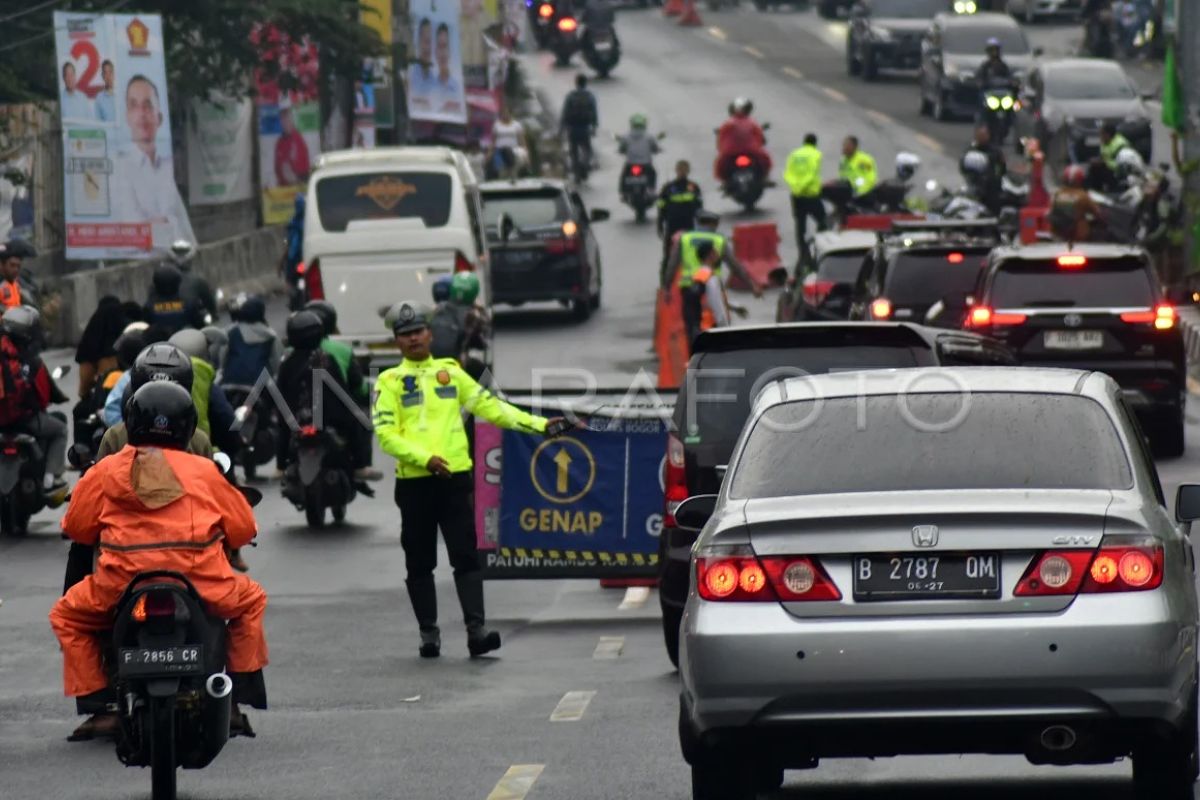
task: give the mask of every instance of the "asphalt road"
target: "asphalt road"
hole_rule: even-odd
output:
[[[402,586],[403,564],[389,482],[383,482],[376,500],[360,498],[349,508],[349,525],[314,533],[268,482],[260,509],[260,547],[246,552],[253,574],[271,594],[266,626],[273,659],[267,675],[272,709],[251,713],[259,738],[234,740],[210,769],[180,775],[181,797],[197,800],[296,800],[300,799],[609,800],[616,798],[683,800],[689,796],[689,775],[675,741],[678,682],[662,650],[656,599],[651,592],[599,589],[594,581],[509,582],[488,585],[490,617],[506,641],[496,658],[468,661],[448,569],[439,576],[446,654],[436,663],[416,657],[417,633]],[[900,149],[915,149],[926,161],[926,174],[945,180],[954,165],[924,138],[898,115],[889,123],[845,84],[818,86],[784,71],[784,67],[811,72],[827,56],[785,26],[804,20],[774,13],[767,24],[750,12],[722,15],[723,40],[705,29],[681,30],[650,11],[620,16],[626,56],[613,79],[596,86],[605,138],[637,110],[650,114],[652,128],[669,133],[660,167],[690,157],[713,207],[734,211],[715,191],[709,174],[715,128],[730,97],[750,93],[773,125],[771,145],[777,164],[808,129],[830,143],[854,129],[885,164]],[[58,514],[46,512],[23,541],[0,540],[0,799],[123,800],[148,797],[149,774],[121,768],[107,744],[64,742],[76,719],[61,693],[59,655],[44,616],[59,593],[66,547],[57,534]],[[555,306],[500,312],[497,348],[499,381],[509,388],[530,387],[539,369],[590,369],[604,386],[627,382],[648,360],[658,246],[651,226],[637,226],[614,197],[619,157],[602,137],[600,170],[583,193],[589,204],[612,209],[615,217],[598,228],[604,255],[604,309],[586,324],[574,324]],[[988,800],[1049,795],[1065,800],[1118,800],[1128,797],[1128,765],[1074,769],[1035,768],[1016,758],[953,757],[829,762],[813,773],[792,773],[779,797],[815,800]],[[1200,467],[1200,420],[1192,417],[1187,430],[1196,450],[1160,467],[1170,491]],[[775,188],[754,220],[780,222],[786,259],[794,258],[784,190]],[[531,75],[559,99],[575,73],[552,68],[544,55],[525,59]],[[783,37],[743,46],[734,26],[752,22]],[[748,300],[756,320],[769,320],[774,299]],[[785,64],[742,48],[797,58]]]

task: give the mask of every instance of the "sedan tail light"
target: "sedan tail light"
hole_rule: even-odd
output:
[[[755,602],[836,601],[841,599],[841,593],[825,571],[815,559],[804,556],[781,556],[757,557],[748,545],[711,549],[696,556],[697,590],[704,600],[719,602]]]
[[[1159,305],[1153,310],[1121,313],[1120,317],[1122,321],[1128,324],[1152,324],[1156,330],[1169,330],[1175,327],[1177,316],[1175,308],[1169,305]]]
[[[1144,591],[1159,588],[1163,579],[1164,550],[1161,543],[1151,538],[1136,536],[1106,536],[1097,550],[1059,550],[1043,552],[1033,563],[1018,583],[1014,592],[1014,596],[1039,596]]]
[[[570,236],[561,238],[553,238],[544,240],[543,244],[545,251],[548,255],[560,255],[570,253],[578,252],[580,248],[580,239],[576,236]]]
[[[676,527],[674,512],[681,502],[687,498],[689,493],[687,482],[685,454],[682,441],[673,434],[669,434],[664,480],[665,494],[664,527]]]
[[[310,264],[306,265],[302,262],[297,266],[297,271],[301,278],[306,295],[309,300],[325,300],[322,277],[319,263],[319,259],[314,259]]]
[[[993,326],[1007,326],[1024,324],[1027,318],[1026,314],[997,312],[986,306],[975,306],[970,311],[968,327],[977,328],[983,328]]]

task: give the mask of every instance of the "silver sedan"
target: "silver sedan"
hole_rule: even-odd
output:
[[[1066,370],[969,368],[838,374],[780,382],[759,395],[718,495],[690,498],[675,512],[678,524],[703,529],[694,547],[692,584],[683,622],[680,736],[697,800],[743,800],[780,787],[785,769],[815,768],[820,758],[956,753],[1022,754],[1035,764],[1093,764],[1133,757],[1136,797],[1146,800],[1190,799],[1197,774],[1197,601],[1189,522],[1200,517],[1200,486],[1181,486],[1173,520],[1141,432],[1116,383],[1102,374]]]

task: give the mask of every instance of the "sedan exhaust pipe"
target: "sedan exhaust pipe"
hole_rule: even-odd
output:
[[[1040,743],[1046,750],[1054,752],[1062,752],[1072,749],[1077,742],[1077,734],[1071,727],[1063,725],[1052,725],[1043,730],[1040,736]]]

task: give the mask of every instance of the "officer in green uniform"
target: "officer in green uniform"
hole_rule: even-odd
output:
[[[816,134],[810,133],[805,136],[803,145],[790,154],[785,168],[784,179],[792,193],[792,207],[795,224],[795,232],[800,260],[799,266],[809,265],[811,260],[807,234],[809,217],[813,218],[818,232],[827,229],[826,209],[821,198],[822,184],[821,177],[822,157]]]
[[[478,656],[500,648],[500,635],[485,628],[484,595],[477,552],[473,497],[473,465],[463,421],[463,409],[507,429],[550,436],[563,434],[569,425],[562,418],[546,419],[522,411],[506,403],[475,382],[454,359],[431,357],[431,310],[420,302],[406,301],[396,309],[392,328],[404,361],[379,375],[372,423],[384,451],[397,460],[394,498],[402,517],[401,543],[405,553],[408,591],[421,632],[420,656],[430,658],[439,656],[441,646],[433,571],[436,565],[438,527],[442,532],[454,571],[456,589],[463,612],[471,657]]]
[[[843,157],[839,165],[839,177],[850,183],[854,196],[860,196],[874,189],[877,183],[877,166],[874,158],[860,149],[857,136],[850,135],[845,138],[842,149]]]

